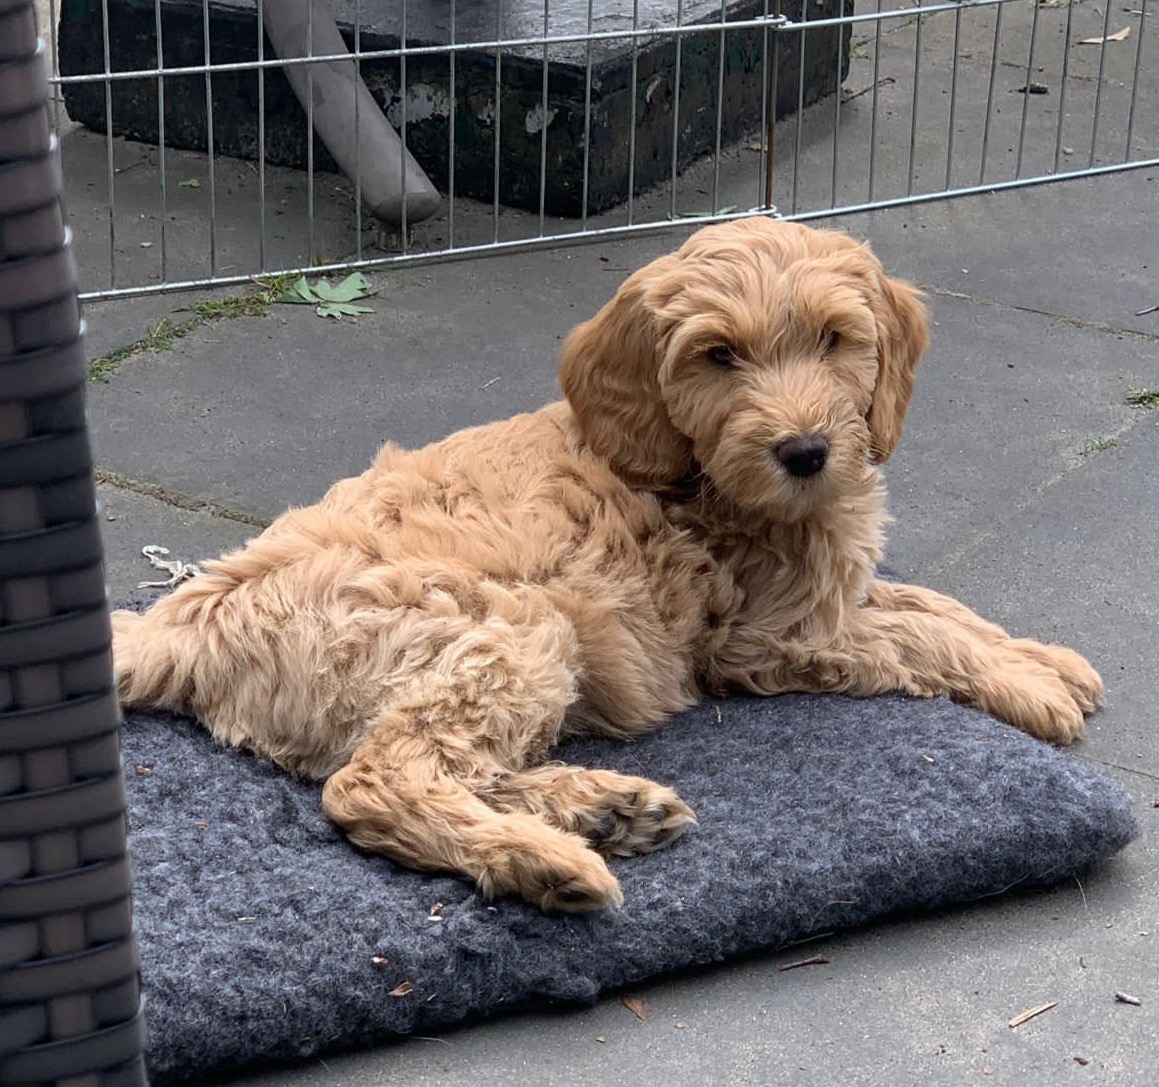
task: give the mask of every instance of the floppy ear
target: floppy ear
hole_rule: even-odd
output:
[[[658,283],[675,258],[662,258],[631,276],[596,316],[573,329],[563,345],[560,376],[562,389],[576,417],[581,433],[591,449],[634,485],[658,490],[684,477],[693,466],[692,443],[672,425],[661,398],[658,375],[662,360],[661,325],[655,310]]]
[[[874,463],[882,463],[892,454],[899,440],[913,388],[916,368],[929,343],[929,329],[927,316],[921,293],[910,284],[880,275],[879,294],[874,306],[878,329],[878,377],[867,419],[871,437],[871,452]]]

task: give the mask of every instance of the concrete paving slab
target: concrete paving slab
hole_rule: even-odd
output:
[[[833,225],[872,239],[874,250],[891,267],[900,268],[930,289],[994,300],[1023,309],[1063,315],[1073,320],[1133,331],[1152,337],[1152,352],[1159,343],[1159,311],[1141,312],[1159,304],[1159,247],[1155,226],[1159,219],[1159,168],[1056,184],[1049,187],[919,205],[905,211],[877,212],[833,220]]]
[[[163,283],[195,283],[217,276],[248,276],[266,269],[295,268],[357,254],[358,236],[352,186],[336,175],[315,175],[312,200],[306,173],[268,166],[262,176],[255,164],[223,156],[214,157],[166,148],[163,156],[156,147],[118,138],[107,144],[104,135],[77,128],[61,138],[61,158],[65,179],[65,197],[75,234],[74,248],[83,292],[155,287]]]
[[[1086,653],[1102,671],[1108,686],[1106,706],[1091,722],[1083,755],[1159,777],[1159,746],[1156,742],[1156,666],[1159,662],[1159,586],[1149,572],[1159,569],[1159,412],[1134,409],[1135,418],[1113,447],[1085,458],[1080,466],[1053,481],[1032,503],[1020,510],[1000,513],[957,552],[935,562],[932,570],[917,571],[917,578],[958,597],[1015,632],[1070,644]]]
[[[85,342],[86,354],[90,362],[120,351],[148,336],[150,331],[179,325],[192,316],[185,307],[207,295],[189,292],[95,301],[84,305],[82,309],[86,324]]]
[[[339,322],[317,318],[311,307],[273,306],[267,318],[244,318],[203,327],[165,352],[144,354],[127,362],[112,383],[91,388],[92,425],[97,461],[115,471],[272,518],[288,505],[316,500],[335,479],[362,471],[385,439],[418,446],[457,429],[537,407],[557,397],[556,357],[561,336],[611,296],[636,253],[621,244],[608,258],[591,250],[519,257],[378,275],[374,314]],[[654,243],[657,254],[673,244],[668,239]],[[431,311],[436,296],[443,316]]]
[[[853,58],[843,97],[820,103],[776,127],[773,201],[784,214],[822,213],[824,209],[1067,172],[1159,155],[1156,132],[1144,119],[1159,90],[1159,74],[1143,64],[1135,80],[1135,47],[1139,42],[1139,16],[1124,11],[1117,23],[1132,36],[1102,48],[1079,43],[1102,32],[1103,7],[1079,1],[1072,5],[1003,4],[996,36],[997,9],[991,5],[948,10],[920,17],[911,3],[884,4],[900,17],[853,26]],[[752,206],[752,173],[760,173],[761,143],[748,138],[727,149],[719,179],[711,158],[686,172],[681,191],[717,193],[719,205]],[[1046,89],[1046,93],[1019,93],[1029,82]],[[654,194],[645,195],[640,207],[651,211]],[[1071,19],[1070,48],[1065,51],[1067,19]]]
[[[315,500],[337,478],[361,471],[384,439],[417,446],[457,429],[536,407],[557,397],[556,361],[560,339],[574,323],[595,311],[634,267],[677,243],[668,237],[631,246],[623,242],[561,253],[525,255],[379,275],[375,312],[352,322],[322,321],[307,307],[272,306],[270,316],[207,325],[166,352],[130,359],[110,385],[92,387],[92,424],[98,462],[126,475],[271,518],[288,505]],[[946,296],[933,297],[934,343],[921,375],[906,439],[889,469],[895,513],[913,524],[912,543],[890,550],[898,569],[915,568],[960,545],[980,518],[1015,506],[1046,479],[1079,463],[1084,444],[1114,432],[1134,417],[1123,395],[1153,377],[1154,344],[1132,337],[1118,337],[1049,318]],[[432,320],[431,298],[441,298],[448,317]]]
[[[1138,411],[1126,404],[1127,391],[1155,382],[1156,345],[1149,340],[1077,327],[1070,322],[968,299],[939,295],[932,296],[933,344],[922,366],[903,441],[887,468],[895,526],[890,533],[889,561],[900,574],[930,566],[940,556],[953,555],[983,529],[993,532],[1059,474],[1067,474],[1087,462],[1082,452],[1090,443],[1105,440],[1138,421]]]
[[[139,582],[163,579],[167,575],[153,569],[141,553],[143,546],[156,545],[170,548],[172,558],[192,563],[241,546],[261,530],[257,527],[213,515],[205,511],[185,509],[105,483],[97,487],[100,522],[105,551],[106,580],[110,599],[114,604],[126,601],[137,592]]]

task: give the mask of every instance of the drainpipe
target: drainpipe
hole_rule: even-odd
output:
[[[359,75],[353,59],[290,65],[283,70],[296,96],[306,110],[313,85],[313,127],[347,177],[360,185],[362,203],[376,218],[394,225],[402,225],[404,218],[408,226],[434,215],[441,205],[439,193],[405,147]],[[348,50],[323,0],[268,0],[263,5],[264,30],[280,59],[343,54]]]

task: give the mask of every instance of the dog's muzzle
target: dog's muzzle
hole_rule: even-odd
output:
[[[823,469],[826,463],[829,450],[829,443],[826,438],[818,434],[804,434],[778,443],[773,450],[774,456],[790,475],[800,478],[806,478],[817,474]]]

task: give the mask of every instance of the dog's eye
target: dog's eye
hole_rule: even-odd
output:
[[[842,339],[840,334],[830,329],[824,329],[821,334],[820,339],[820,346],[823,353],[829,354],[838,349],[841,345]]]
[[[737,363],[737,357],[732,348],[726,345],[717,345],[708,349],[707,356],[714,365],[727,369],[731,369],[735,367]]]

